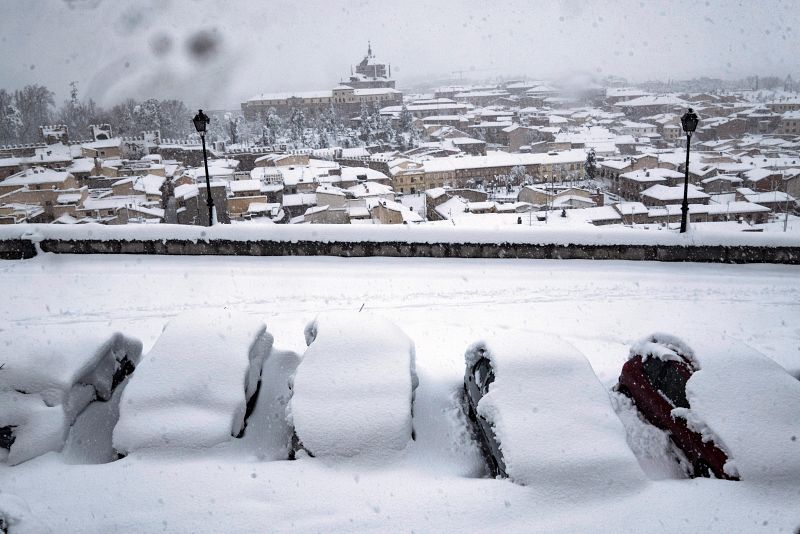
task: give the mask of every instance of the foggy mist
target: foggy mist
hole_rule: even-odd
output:
[[[54,91],[58,102],[68,95],[70,81],[77,81],[82,94],[106,106],[128,97],[180,98],[192,105],[233,109],[245,98],[263,91],[326,89],[349,75],[351,65],[362,59],[369,39],[377,56],[390,64],[399,87],[505,77],[549,78],[579,71],[597,78],[621,75],[633,82],[654,79],[701,77],[738,78],[750,75],[796,75],[800,69],[797,2],[673,1],[668,4],[629,0],[583,2],[576,0],[495,3],[465,0],[432,3],[415,0],[387,2],[208,0],[6,0],[0,6],[3,23],[0,86],[12,89],[37,82]]]

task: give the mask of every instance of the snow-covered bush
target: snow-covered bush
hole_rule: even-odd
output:
[[[509,332],[471,344],[465,354],[466,365],[471,368],[483,357],[490,359],[495,378],[477,406],[477,413],[491,424],[505,463],[506,472],[513,481],[525,485],[543,485],[562,488],[566,491],[628,491],[644,482],[645,477],[626,441],[625,430],[613,409],[607,392],[594,373],[588,361],[577,349],[560,339],[544,333]]]
[[[142,448],[161,447],[209,447],[241,435],[244,429],[247,404],[256,392],[264,359],[269,355],[273,340],[262,321],[239,312],[186,312],[170,321],[150,352],[145,356],[123,394],[120,405],[120,416],[113,433],[114,449],[125,453]]]
[[[141,342],[112,331],[96,327],[48,326],[40,330],[10,328],[0,332],[0,344],[3,348],[0,375],[0,431],[4,437],[0,454],[7,455],[7,463],[14,465],[47,452],[61,450],[70,426],[85,407],[95,399],[108,400],[114,388],[139,361],[142,347]]]
[[[353,456],[366,451],[397,450],[405,448],[412,436],[412,404],[417,383],[414,344],[401,329],[384,318],[366,313],[332,313],[319,316],[306,327],[305,336],[308,347],[299,366],[293,382],[293,392],[288,411],[301,447],[314,456]]]

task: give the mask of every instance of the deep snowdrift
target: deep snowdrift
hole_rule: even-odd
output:
[[[27,503],[17,496],[6,493],[0,493],[0,532],[7,532],[10,534],[48,534],[52,532],[47,526],[39,521],[32,513]]]
[[[630,262],[352,258],[157,257],[42,254],[31,260],[0,263],[1,321],[38,332],[57,323],[79,332],[106,326],[142,339],[146,352],[157,342],[166,322],[186,310],[236,310],[268,324],[277,346],[302,354],[306,347],[302,328],[320,312],[363,309],[377,312],[400,327],[415,343],[416,366],[420,379],[414,403],[415,440],[399,453],[375,462],[365,455],[284,461],[286,427],[280,415],[281,393],[264,383],[243,439],[230,441],[209,449],[155,449],[134,451],[122,460],[96,465],[74,465],[63,453],[49,453],[14,466],[0,464],[0,490],[24,498],[33,518],[57,532],[106,533],[175,532],[426,532],[717,532],[794,532],[800,525],[796,504],[800,482],[781,484],[743,478],[739,483],[709,479],[654,480],[636,492],[597,492],[579,495],[543,484],[525,485],[480,477],[482,462],[475,445],[469,440],[456,397],[463,386],[465,345],[479,336],[502,337],[511,329],[554,332],[586,355],[600,381],[610,389],[617,381],[631,344],[650,332],[669,327],[702,356],[694,338],[727,334],[744,342],[796,374],[800,369],[796,315],[800,294],[800,270],[793,266]],[[258,421],[275,420],[284,439],[262,453],[251,447]],[[274,351],[264,363],[263,379],[285,381],[297,359],[289,355],[273,376],[270,365],[278,362]],[[265,390],[277,393],[264,418],[256,417]],[[753,434],[763,425],[753,421]]]
[[[261,375],[261,382],[253,410],[247,421],[246,431],[241,442],[241,451],[252,454],[258,461],[283,460],[289,458],[293,430],[286,417],[287,406],[291,395],[289,385],[301,358],[294,352],[273,348],[263,364]]]

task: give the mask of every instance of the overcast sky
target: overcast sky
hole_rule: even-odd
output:
[[[575,71],[597,76],[620,75],[634,81],[702,76],[736,78],[752,74],[800,77],[800,5],[797,0],[690,1],[614,0],[579,1],[417,0],[369,1],[301,0],[0,0],[1,39],[0,87],[12,89],[31,83],[44,84],[56,93],[59,101],[68,95],[70,81],[78,81],[80,91],[107,105],[126,97],[180,97],[192,107],[237,108],[240,101],[259,92],[328,89],[348,75],[350,66],[363,57],[369,39],[378,58],[391,63],[399,89],[426,80],[458,79],[457,70],[470,71],[474,77],[521,76],[545,78]]]

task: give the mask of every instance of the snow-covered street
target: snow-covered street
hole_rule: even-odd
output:
[[[766,354],[796,376],[800,373],[800,269],[794,266],[588,261],[487,260],[366,258],[81,256],[43,254],[31,260],[0,262],[0,292],[6,299],[0,313],[0,327],[25,327],[31,336],[38,336],[47,325],[71,325],[77,330],[107,326],[143,341],[145,358],[169,319],[184,311],[230,309],[264,320],[277,348],[304,353],[304,326],[320,312],[365,310],[379,314],[396,323],[416,344],[416,370],[419,380],[414,407],[415,440],[405,450],[363,455],[348,459],[303,457],[296,461],[265,461],[242,439],[200,451],[138,451],[107,465],[74,465],[55,452],[12,467],[0,464],[0,489],[26,501],[33,515],[55,531],[87,532],[390,531],[443,532],[497,531],[630,532],[795,532],[800,525],[800,484],[765,484],[704,479],[652,480],[627,492],[578,493],[542,482],[523,487],[506,480],[485,479],[477,446],[471,441],[458,400],[464,374],[464,350],[474,341],[512,331],[546,332],[561,336],[586,355],[599,379],[609,389],[615,384],[631,343],[655,330],[682,335],[730,336]]]

